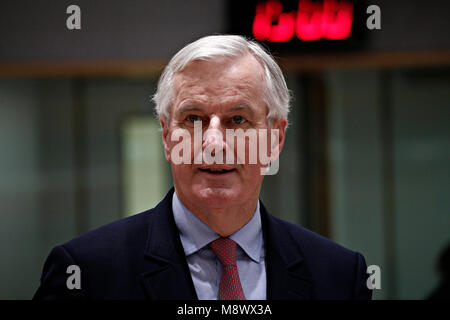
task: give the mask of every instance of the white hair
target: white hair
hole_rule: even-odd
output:
[[[290,96],[282,71],[269,53],[264,50],[258,43],[237,35],[214,35],[201,38],[189,44],[176,53],[165,68],[159,80],[157,90],[153,97],[156,107],[156,112],[159,117],[166,120],[170,119],[170,107],[175,96],[172,81],[175,74],[182,71],[190,62],[198,60],[209,60],[219,57],[240,57],[250,53],[261,63],[264,69],[267,90],[265,90],[263,99],[269,110],[267,117],[270,127],[274,120],[283,119],[288,119]]]

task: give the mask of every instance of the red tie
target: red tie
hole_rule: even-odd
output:
[[[210,247],[216,255],[223,265],[223,269],[219,289],[219,300],[246,300],[241,284],[236,263],[236,251],[237,243],[228,238],[219,238],[209,244]]]

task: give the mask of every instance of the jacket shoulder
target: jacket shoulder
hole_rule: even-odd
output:
[[[96,261],[107,261],[112,259],[127,252],[130,253],[134,251],[142,253],[148,236],[148,224],[150,215],[154,214],[153,209],[109,223],[100,227],[87,232],[61,245],[73,257],[76,262],[85,263]]]
[[[351,250],[327,238],[305,228],[277,218],[272,217],[272,221],[279,226],[278,230],[284,230],[289,236],[290,244],[296,247],[303,257],[303,261],[308,269],[315,288],[315,299],[371,299],[372,292],[366,287],[367,273],[367,266],[364,258],[361,253]]]
[[[287,230],[289,234],[292,238],[295,244],[300,247],[304,254],[312,254],[318,251],[322,253],[327,252],[325,253],[335,254],[346,257],[346,256],[350,257],[354,256],[356,252],[345,247],[317,233],[300,226],[296,225],[292,223],[275,217],[273,217],[277,223]]]

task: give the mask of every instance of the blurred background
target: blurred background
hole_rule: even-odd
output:
[[[437,0],[369,1],[349,1],[352,9],[341,23],[351,23],[351,34],[342,39],[300,40],[306,34],[279,17],[300,17],[300,11],[315,7],[317,12],[332,4],[338,12],[343,1],[303,1],[299,10],[299,1],[255,1],[211,0],[132,1],[104,0],[47,0],[35,1],[15,0],[0,3],[0,299],[30,299],[37,288],[44,261],[52,248],[101,225],[151,208],[159,202],[171,186],[170,169],[163,156],[159,127],[151,100],[159,75],[171,56],[189,42],[210,34],[236,33],[255,37],[253,25],[257,13],[272,12],[272,21],[263,31],[283,27],[281,37],[274,42],[258,33],[264,45],[270,49],[282,67],[293,97],[290,125],[278,175],[265,177],[261,198],[272,214],[308,228],[364,255],[368,264],[381,267],[381,289],[374,291],[374,299],[425,299],[440,284],[436,263],[450,240],[450,197],[449,193],[450,153],[450,2]],[[71,15],[65,11],[73,3],[81,9],[81,29],[68,30],[66,22]],[[365,11],[370,4],[381,8],[381,29],[368,29],[366,22],[371,15]]]

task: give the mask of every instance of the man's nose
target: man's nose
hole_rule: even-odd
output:
[[[225,150],[224,133],[224,129],[221,122],[220,118],[216,116],[213,116],[210,121],[207,128],[203,135],[203,146],[205,149],[208,145],[209,147],[215,150]]]

